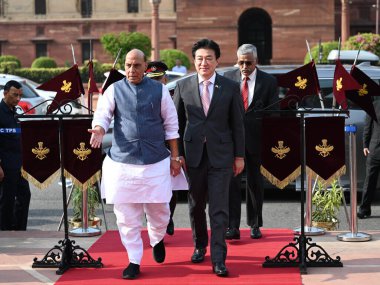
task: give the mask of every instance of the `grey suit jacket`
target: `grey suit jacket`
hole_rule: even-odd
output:
[[[179,124],[179,131],[180,135],[179,148],[181,154],[185,156],[187,165],[191,167],[197,167],[201,161],[205,140],[209,160],[212,166],[216,168],[223,168],[232,167],[234,161],[234,157],[244,157],[245,147],[243,115],[243,107],[240,95],[240,86],[235,82],[217,74],[215,80],[214,91],[207,116],[204,113],[199,92],[198,81],[197,75],[189,77],[178,82],[174,93],[174,102],[177,109]]]
[[[253,99],[246,112],[244,117],[245,135],[246,142],[245,142],[248,153],[259,156],[261,151],[261,115],[254,111],[257,110],[268,108],[268,110],[278,110],[278,106],[279,96],[278,98],[277,82],[276,78],[262,71],[257,68],[257,74],[254,91]],[[241,84],[241,73],[239,69],[225,72],[224,76],[233,80]]]

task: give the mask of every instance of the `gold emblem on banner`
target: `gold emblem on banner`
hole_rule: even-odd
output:
[[[87,149],[85,148],[85,144],[84,142],[80,142],[80,147],[73,150],[73,152],[76,156],[77,154],[77,158],[83,161],[88,158],[88,157],[91,153],[92,152],[91,149]]]
[[[290,151],[290,147],[284,147],[283,143],[285,143],[282,141],[278,141],[278,146],[272,147],[271,150],[275,155],[275,157],[281,159],[285,158],[286,154]]]
[[[70,82],[66,82],[66,80],[63,80],[63,84],[61,88],[61,90],[67,93],[69,93],[71,91],[71,87],[72,83]]]
[[[336,80],[336,87],[337,91],[340,91],[343,87],[342,80],[343,80],[341,76],[340,78]]]
[[[299,80],[295,83],[295,87],[298,87],[300,89],[305,89],[307,86],[307,81],[308,81],[305,77],[303,80],[301,76],[297,76],[297,80]]]
[[[322,157],[326,157],[330,155],[330,152],[332,152],[334,148],[334,146],[332,145],[328,145],[327,143],[327,139],[322,139],[322,145],[316,145],[315,148],[319,153]]]
[[[367,88],[367,84],[364,83],[361,89],[359,89],[358,94],[359,92],[359,96],[364,96],[368,94],[368,90],[365,88]]]
[[[41,160],[45,159],[47,154],[50,152],[50,149],[45,147],[43,147],[43,142],[38,142],[38,147],[36,147],[32,149],[32,153],[36,155],[36,159],[37,158]]]

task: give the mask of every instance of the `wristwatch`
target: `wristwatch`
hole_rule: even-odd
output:
[[[181,158],[178,156],[176,157],[170,157],[170,159],[174,161],[181,162]]]

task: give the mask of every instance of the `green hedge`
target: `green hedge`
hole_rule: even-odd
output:
[[[0,63],[5,62],[16,62],[16,68],[21,68],[21,63],[19,59],[15,56],[11,55],[3,55],[1,56],[0,57]]]
[[[53,58],[47,57],[39,57],[34,60],[31,66],[31,68],[56,68],[57,66],[56,62]]]
[[[0,62],[0,69],[4,71],[2,73],[8,74],[12,74],[18,68],[18,63],[14,61],[2,61],[4,62]]]
[[[57,68],[25,68],[15,69],[12,74],[27,78],[34,81],[38,83],[43,83],[47,81],[60,74],[68,69],[67,67],[61,67]],[[102,83],[106,80],[104,73],[110,70],[113,64],[94,64],[94,71],[95,81],[98,83]],[[87,65],[84,66],[79,66],[79,70],[83,84],[88,82],[88,69]],[[0,71],[2,68],[0,65]]]

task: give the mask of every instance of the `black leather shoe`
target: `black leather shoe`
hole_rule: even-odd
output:
[[[167,227],[166,232],[168,235],[173,235],[174,233],[174,224],[172,219],[171,217]]]
[[[259,227],[252,227],[251,230],[250,235],[252,239],[260,239],[262,236],[262,234]]]
[[[230,228],[226,231],[225,238],[227,240],[238,239],[236,240],[240,239],[240,233],[239,229],[235,228]]]
[[[195,249],[192,256],[191,257],[191,261],[194,263],[200,263],[204,261],[205,255],[207,251],[206,248],[195,248]]]
[[[153,255],[154,259],[157,263],[161,263],[164,262],[166,254],[165,249],[164,241],[163,238],[160,242],[153,247]]]
[[[136,279],[140,272],[140,265],[132,263],[130,263],[126,269],[123,272],[122,278],[125,279]]]
[[[371,216],[371,212],[370,208],[369,210],[363,210],[359,209],[359,211],[357,213],[357,217],[360,219],[365,219]]]
[[[213,264],[213,271],[216,275],[220,277],[224,277],[228,276],[228,271],[224,263],[222,262],[218,262]]]

